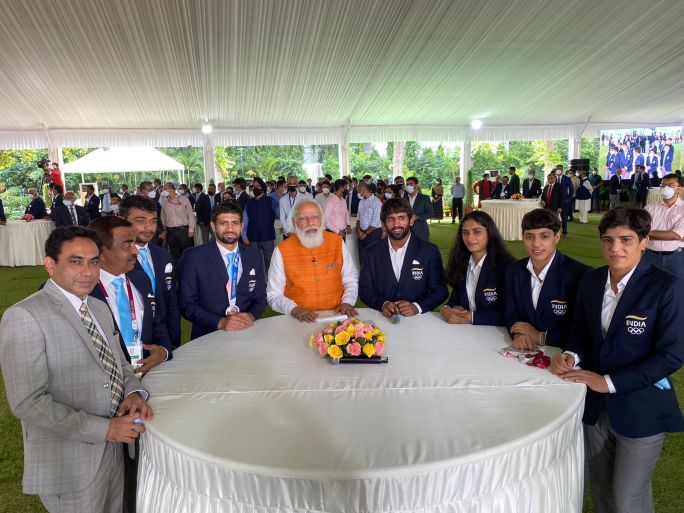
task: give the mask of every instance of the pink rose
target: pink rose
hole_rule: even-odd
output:
[[[341,332],[346,330],[344,329],[346,329],[344,325],[339,325],[341,326],[336,327],[334,331],[335,336],[336,335]]]
[[[359,356],[361,353],[362,349],[361,345],[357,342],[352,342],[354,343],[347,344],[346,348],[349,355],[354,356]]]
[[[327,354],[328,344],[324,343],[326,342],[322,342],[317,345],[317,346],[319,353],[321,356],[325,356]]]
[[[376,355],[381,356],[384,351],[385,347],[385,346],[384,342],[378,341],[374,343],[374,346]]]
[[[373,332],[374,327],[370,324],[367,323],[363,325],[364,327],[364,331],[368,331]]]
[[[329,326],[323,330],[323,334],[333,334],[333,328]]]
[[[355,327],[355,331],[354,338],[358,338],[361,337],[361,338],[365,337],[364,328],[365,327],[361,324],[357,324]]]
[[[323,333],[319,332],[315,335],[314,339],[314,343],[317,345],[318,345],[324,342],[323,335]]]

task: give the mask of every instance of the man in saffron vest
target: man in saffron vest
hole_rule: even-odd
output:
[[[274,311],[295,317],[301,322],[315,322],[319,311],[333,310],[337,313],[350,316],[358,315],[353,305],[356,301],[358,290],[358,273],[353,260],[341,236],[335,233],[323,231],[324,217],[321,207],[315,200],[302,199],[293,206],[290,217],[289,233],[295,234],[282,242],[274,251],[269,271],[267,291],[267,301]]]

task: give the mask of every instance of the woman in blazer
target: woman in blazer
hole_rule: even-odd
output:
[[[505,325],[505,269],[514,259],[507,249],[504,241],[491,217],[482,211],[473,211],[462,219],[449,259],[446,271],[446,281],[453,289],[451,296],[440,312],[446,322],[454,324],[470,323],[480,325]]]

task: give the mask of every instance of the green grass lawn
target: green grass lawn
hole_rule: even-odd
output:
[[[0,463],[0,512],[45,512],[37,497],[23,495],[21,489],[21,479],[23,468],[22,441],[20,423],[10,412],[5,396],[4,383],[0,380]],[[681,485],[684,481],[684,434],[668,434],[653,480],[656,509],[657,513],[679,513],[684,510],[684,490]],[[565,254],[594,267],[604,265],[600,253],[597,225],[599,216],[590,214],[590,223],[586,225],[571,223],[568,229],[568,237],[561,240],[559,248]],[[2,288],[0,295],[0,315],[10,306],[34,292],[47,275],[42,267],[24,267],[14,268],[0,267],[0,281]],[[431,224],[431,240],[438,245],[445,263],[458,226],[444,222]],[[679,396],[684,398],[684,371],[680,371],[672,377]],[[526,254],[522,242],[508,242],[509,248],[516,257],[522,258]],[[189,340],[190,328],[189,323],[182,321],[183,342]],[[266,316],[274,315],[271,310],[267,309]],[[594,511],[590,507],[586,512]]]

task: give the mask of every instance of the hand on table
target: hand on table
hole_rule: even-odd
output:
[[[150,353],[147,358],[141,359],[139,362],[141,366],[136,369],[136,373],[140,372],[144,375],[150,370],[166,360],[168,355],[167,351],[164,347],[154,344],[143,344],[143,348]]]
[[[318,315],[316,312],[304,309],[304,308],[297,306],[291,311],[290,315],[292,316],[301,322],[308,322],[310,323],[315,322]]]
[[[565,353],[560,353],[552,356],[550,368],[551,372],[557,375],[562,375],[573,370],[575,363],[575,359],[572,355]]]
[[[440,312],[442,317],[447,323],[454,324],[467,324],[472,323],[472,312],[461,307],[452,307],[454,308],[443,307]]]
[[[527,336],[522,334],[518,334],[513,336],[513,340],[512,344],[515,349],[521,350],[536,351],[538,347],[536,341],[531,339]]]
[[[358,311],[351,305],[347,303],[342,303],[335,309],[335,313],[338,313],[346,315],[350,318],[358,315]]]
[[[222,318],[219,323],[218,329],[226,331],[237,331],[251,327],[254,321],[252,314],[244,312],[238,312]]]
[[[151,420],[153,416],[153,413],[151,408],[138,392],[133,392],[126,397],[122,402],[119,407],[117,414],[118,417],[122,417],[128,415],[142,418],[144,420]]]
[[[542,333],[534,328],[532,325],[526,322],[517,322],[512,325],[511,330],[511,335],[524,335],[529,339],[535,342],[535,348],[537,344],[538,345],[542,345],[543,340]]]
[[[562,379],[566,381],[584,384],[593,391],[599,393],[609,393],[608,385],[604,377],[601,375],[591,371],[581,370],[573,370],[559,375]]]
[[[417,307],[413,303],[403,300],[395,302],[395,304],[401,315],[406,317],[413,316],[417,315],[419,312]]]

